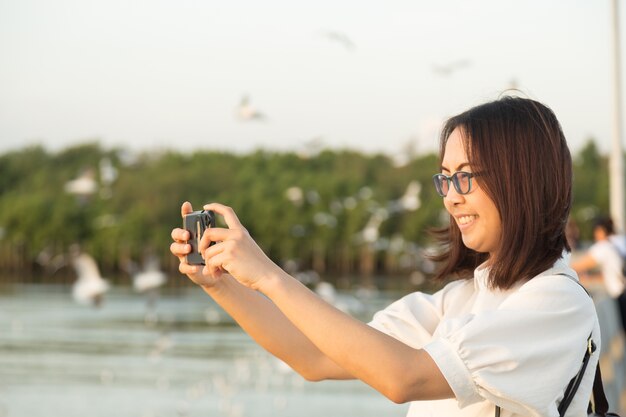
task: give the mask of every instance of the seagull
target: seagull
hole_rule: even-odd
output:
[[[65,183],[64,189],[67,193],[74,194],[81,199],[87,199],[97,191],[98,185],[95,179],[95,171],[92,169],[86,169],[76,178]]]
[[[365,227],[360,233],[363,241],[369,243],[374,243],[379,239],[380,235],[379,230],[382,222],[388,219],[390,214],[387,208],[377,208],[373,213],[367,223]]]
[[[418,181],[412,180],[408,185],[404,194],[398,199],[390,202],[389,207],[389,211],[394,213],[398,212],[409,211],[414,211],[418,209],[421,205],[420,197],[419,196],[421,189],[421,185]]]
[[[255,108],[250,104],[250,99],[248,95],[244,95],[241,100],[236,110],[236,114],[237,118],[243,121],[258,121],[265,120],[266,116]]]
[[[345,33],[336,31],[328,31],[324,33],[325,37],[331,41],[339,43],[342,46],[348,51],[352,51],[357,48],[355,44]]]
[[[157,258],[151,255],[145,263],[144,268],[133,275],[133,286],[134,290],[141,293],[145,293],[160,287],[167,281],[166,276],[164,272],[159,269],[159,262]]]
[[[88,254],[80,252],[76,246],[71,249],[71,263],[75,270],[77,275],[77,280],[73,283],[72,293],[73,297],[79,304],[92,305],[96,307],[100,307],[103,301],[104,295],[109,289],[109,283],[101,275],[98,267],[93,257]]]
[[[157,321],[156,304],[159,294],[159,288],[165,284],[167,280],[165,273],[160,269],[158,260],[155,256],[151,256],[145,261],[143,269],[139,269],[135,262],[129,260],[123,264],[127,272],[131,275],[133,283],[133,288],[136,292],[147,295],[147,311],[145,317],[146,323],[154,323]]]
[[[445,65],[433,65],[433,71],[437,74],[443,76],[449,76],[456,71],[471,66],[471,61],[467,59],[462,59],[449,63]]]

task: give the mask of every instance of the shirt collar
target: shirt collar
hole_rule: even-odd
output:
[[[561,258],[557,259],[553,266],[537,275],[536,277],[552,275],[565,275],[576,281],[579,281],[577,275],[574,270],[569,267],[567,260],[567,254],[565,251]],[[476,290],[489,288],[489,273],[490,269],[485,261],[474,270],[474,285]],[[515,287],[524,283],[525,282],[519,282]]]

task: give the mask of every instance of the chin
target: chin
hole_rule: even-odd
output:
[[[462,240],[464,245],[469,249],[476,251],[478,251],[476,246],[475,243],[468,239],[464,238]]]
[[[488,252],[481,248],[481,246],[471,242],[472,241],[467,241],[463,240],[464,245],[469,249],[470,249],[478,253],[483,253]]]

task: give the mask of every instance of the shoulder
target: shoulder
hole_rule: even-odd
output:
[[[578,310],[585,314],[590,313],[594,310],[593,301],[582,285],[578,281],[575,273],[572,272],[571,276],[560,274],[550,274],[537,276],[523,284],[515,294],[511,296],[512,302],[518,303],[522,302],[528,307],[544,310],[567,310],[571,312]]]
[[[434,295],[441,299],[445,309],[446,305],[455,304],[460,301],[464,301],[471,297],[477,290],[477,285],[474,277],[467,279],[461,279],[453,281],[444,286],[444,287]]]
[[[432,293],[427,293],[418,291],[406,295],[395,302],[394,305],[403,304],[409,306],[422,303],[426,300],[431,303],[436,305],[445,310],[445,305],[468,297],[475,291],[474,280],[472,279],[462,279],[450,282],[446,284],[440,289]]]

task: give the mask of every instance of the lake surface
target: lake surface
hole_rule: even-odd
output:
[[[78,305],[71,299],[71,287],[56,285],[0,285],[0,417],[88,417],[227,416],[290,417],[405,416],[408,406],[394,404],[366,385],[357,381],[306,382],[283,363],[270,356],[228,319],[218,306],[198,288],[191,288],[160,295],[155,311],[148,308],[146,298],[126,288],[113,288],[100,308]],[[360,312],[364,321],[370,318],[373,311],[389,303],[396,295],[388,297],[377,294],[368,301],[369,310]]]

